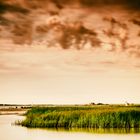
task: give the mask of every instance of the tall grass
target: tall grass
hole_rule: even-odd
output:
[[[134,107],[116,106],[96,106],[90,107],[84,106],[78,107],[72,106],[74,107],[47,107],[41,108],[39,107],[33,108],[27,112],[26,117],[27,115],[26,119],[19,123],[23,126],[30,127],[56,128],[60,127],[67,128],[139,128],[140,126],[140,108],[135,106]]]

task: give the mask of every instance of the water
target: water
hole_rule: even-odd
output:
[[[140,135],[139,131],[133,131],[135,130],[130,131],[118,130],[117,131],[111,130],[89,130],[84,130],[86,131],[80,130],[75,130],[69,131],[65,130],[59,130],[35,129],[29,129],[25,127],[17,126],[16,126],[11,123],[14,123],[16,119],[17,120],[25,118],[23,116],[11,115],[0,115],[0,140],[140,140]],[[128,133],[125,133],[126,132]],[[132,133],[129,133],[130,132]]]

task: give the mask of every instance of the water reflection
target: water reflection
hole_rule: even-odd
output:
[[[45,140],[86,140],[86,139],[91,140],[140,140],[140,129],[117,129],[37,129],[39,128],[33,129],[14,125],[10,125],[17,120],[25,119],[24,118],[23,116],[11,115],[0,115],[0,139],[3,140]]]
[[[140,128],[133,128],[129,129],[123,128],[119,129],[121,128],[112,128],[108,129],[98,128],[89,128],[91,129],[87,128],[74,128],[68,129],[60,128],[54,129],[56,128],[51,128],[45,129],[47,128],[43,129],[49,131],[65,132],[83,132],[97,134],[138,134],[136,133],[140,134]]]

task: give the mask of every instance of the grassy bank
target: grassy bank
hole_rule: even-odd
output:
[[[127,106],[129,107],[123,106],[117,106],[105,105],[103,106],[83,106],[75,107],[77,106],[65,107],[66,106],[58,107],[39,107],[33,108],[27,112],[25,121],[19,122],[22,126],[30,127],[55,128],[61,127],[64,128],[139,128],[140,126],[140,107],[138,106]]]

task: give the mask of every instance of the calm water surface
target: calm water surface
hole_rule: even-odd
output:
[[[85,130],[86,131],[80,130],[65,131],[63,130],[56,130],[38,129],[29,129],[25,127],[17,126],[13,125],[12,123],[13,123],[17,120],[23,119],[24,118],[23,116],[11,115],[0,115],[0,140],[140,140],[140,134],[138,130],[132,130],[130,134],[129,131],[119,130],[89,130],[91,131]],[[126,132],[128,133],[125,133]]]

